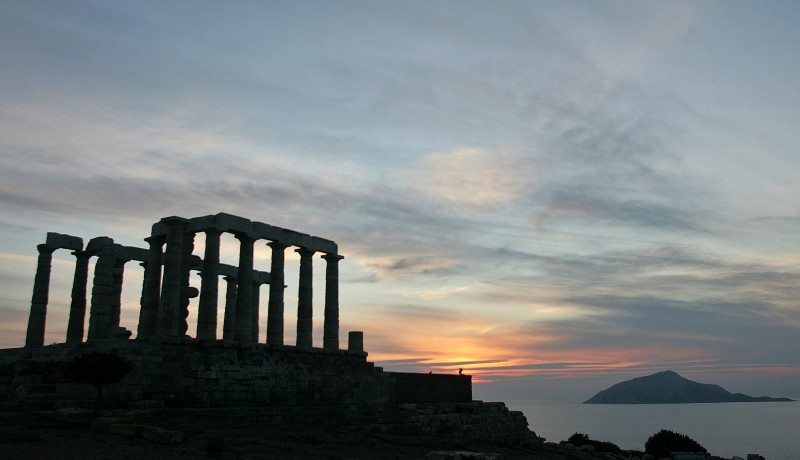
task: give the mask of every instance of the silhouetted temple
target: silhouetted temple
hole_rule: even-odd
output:
[[[0,350],[0,405],[7,408],[45,410],[91,407],[95,391],[65,378],[65,367],[82,353],[97,351],[116,354],[133,365],[131,373],[106,391],[106,405],[109,410],[174,413],[253,418],[264,423],[309,424],[350,429],[511,442],[538,442],[521,412],[509,411],[504,404],[472,401],[471,375],[387,372],[367,361],[362,331],[349,332],[347,349],[339,349],[339,262],[342,258],[334,241],[222,213],[198,218],[165,217],[152,226],[147,249],[120,245],[107,236],[93,238],[84,246],[82,238],[51,232],[40,246],[25,344],[22,348]],[[44,346],[52,255],[58,249],[70,250],[76,259],[67,331],[65,342]],[[126,263],[137,260],[144,268],[136,339],[120,323],[122,290]],[[298,278],[296,344],[284,344],[285,302],[284,254],[291,247],[300,255]],[[318,253],[325,262],[324,320],[322,347],[313,347],[313,256]],[[227,232],[239,241],[238,266],[220,263],[220,237]],[[259,286],[269,284],[265,343],[259,343]],[[254,247],[260,240],[271,248],[270,272],[254,270]],[[187,335],[190,299],[198,296],[196,338]],[[204,257],[193,255],[196,234],[205,233]],[[217,317],[220,279],[225,280],[225,301],[222,318]],[[200,289],[190,286],[191,271],[200,272]],[[90,291],[88,333],[84,334],[88,291]],[[91,283],[89,282],[90,258],[96,257]],[[217,337],[218,321],[222,321],[222,337]]]
[[[91,239],[84,250],[82,238],[49,232],[46,241],[38,246],[39,255],[25,345],[40,348],[44,341],[52,253],[59,249],[71,250],[76,259],[73,287],[66,342],[77,343],[83,341],[89,259],[97,257],[92,285],[88,340],[105,340],[115,337],[129,337],[131,332],[120,328],[120,311],[124,266],[132,260],[142,263],[144,271],[137,339],[160,338],[182,338],[186,337],[189,299],[198,295],[198,290],[189,286],[190,270],[199,271],[202,281],[199,293],[196,339],[216,341],[219,281],[222,276],[226,283],[226,297],[223,339],[245,344],[258,343],[259,285],[269,284],[267,344],[279,346],[284,345],[284,251],[292,246],[300,256],[297,314],[297,347],[312,348],[312,256],[318,252],[326,262],[326,281],[323,349],[339,349],[338,263],[343,257],[337,254],[337,245],[333,241],[222,213],[189,219],[173,216],[164,218],[153,226],[147,249],[118,245],[111,238],[103,236]],[[234,235],[240,242],[238,267],[220,263],[220,237],[224,232]],[[254,270],[254,244],[265,240],[272,251],[270,273]],[[205,233],[205,252],[203,259],[192,255],[196,233]]]

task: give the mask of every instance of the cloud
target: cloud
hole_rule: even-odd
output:
[[[463,147],[447,152],[434,152],[425,157],[416,174],[416,180],[425,192],[456,206],[467,207],[482,207],[509,200],[516,197],[524,190],[530,193],[532,173],[523,158],[513,156],[508,153],[474,148]]]

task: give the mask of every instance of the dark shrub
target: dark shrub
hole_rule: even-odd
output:
[[[129,373],[132,365],[115,354],[98,352],[91,352],[78,356],[67,368],[67,377],[78,383],[90,384],[96,387],[97,393],[94,409],[96,415],[104,386],[118,382]]]
[[[594,447],[596,452],[604,452],[618,454],[622,452],[620,448],[615,444],[610,442],[591,440],[587,434],[575,433],[568,438],[567,442],[576,446],[590,445]]]
[[[645,444],[645,452],[652,455],[657,458],[670,457],[672,452],[695,452],[707,454],[707,450],[696,441],[685,435],[663,429],[650,437]]]

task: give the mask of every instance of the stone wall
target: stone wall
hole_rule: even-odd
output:
[[[0,350],[0,396],[22,402],[29,400],[45,408],[48,397],[63,404],[81,404],[91,391],[81,391],[82,386],[69,383],[64,376],[64,366],[79,354],[92,351],[113,352],[133,364],[132,372],[120,382],[108,387],[105,397],[113,404],[134,409],[173,406],[196,407],[225,407],[269,405],[372,404],[428,402],[471,402],[471,377],[463,375],[420,374],[385,372],[366,360],[366,353],[341,350],[311,349],[262,345],[244,347],[224,345],[222,341],[210,343],[198,342],[171,343],[123,340],[117,341],[75,344],[57,344],[37,349]]]
[[[462,375],[429,374],[388,372],[389,376],[393,381],[393,392],[391,396],[393,401],[400,403],[431,402],[457,402],[472,401],[471,377]]]

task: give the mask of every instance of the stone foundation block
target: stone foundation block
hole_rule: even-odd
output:
[[[142,437],[146,440],[160,444],[176,444],[183,441],[183,436],[180,431],[170,430],[166,430],[162,428],[153,426],[145,426],[142,430]]]
[[[124,423],[116,423],[118,424],[113,424],[108,427],[108,432],[112,434],[116,434],[131,437],[142,437],[143,426],[139,425]]]

